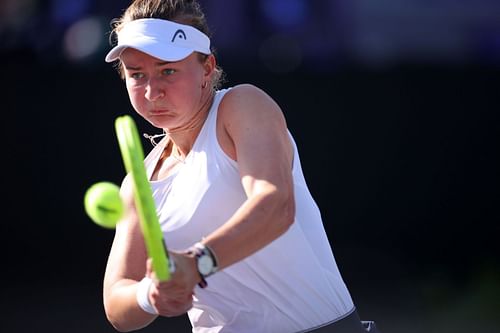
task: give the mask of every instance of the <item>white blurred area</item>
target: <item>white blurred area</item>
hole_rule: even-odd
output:
[[[68,60],[75,61],[85,60],[87,58],[95,54],[100,50],[100,46],[102,46],[105,33],[103,23],[96,17],[89,17],[80,20],[72,24],[66,31],[64,37],[64,53]]]
[[[98,58],[102,58],[102,54],[107,46],[107,36],[109,29],[109,19],[97,14],[91,0],[0,0],[0,53],[18,49],[25,50],[30,50],[42,58],[55,62],[62,61],[73,63],[84,63]]]

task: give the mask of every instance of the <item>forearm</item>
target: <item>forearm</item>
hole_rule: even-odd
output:
[[[219,270],[227,267],[243,259],[264,247],[283,234],[293,222],[295,213],[293,193],[281,193],[273,190],[267,193],[262,193],[249,198],[244,203],[236,212],[227,223],[213,233],[207,236],[202,242],[212,249],[217,258]]]
[[[121,280],[105,291],[104,300],[106,315],[110,323],[120,332],[126,332],[140,329],[148,325],[158,316],[149,314],[142,310],[138,305],[136,295],[137,294],[138,282],[133,280]]]

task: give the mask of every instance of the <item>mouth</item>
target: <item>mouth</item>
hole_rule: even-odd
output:
[[[155,116],[160,116],[167,115],[171,113],[172,112],[167,109],[153,109],[149,111],[150,115]]]

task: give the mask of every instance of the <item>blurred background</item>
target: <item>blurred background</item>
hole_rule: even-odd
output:
[[[374,1],[364,0],[200,0],[210,23],[219,63],[227,73],[226,87],[245,82],[261,86],[280,104],[298,145],[307,182],[321,209],[339,267],[363,318],[375,320],[384,333],[449,332],[498,332],[500,321],[499,170],[500,2],[495,0]],[[119,16],[130,2],[122,0],[0,0],[0,59],[2,66],[2,140],[5,144],[3,219],[0,230],[3,259],[0,308],[2,332],[114,332],[104,317],[101,294],[102,278],[114,231],[98,228],[85,215],[82,203],[85,190],[95,182],[105,180],[120,184],[124,171],[114,132],[114,119],[121,114],[133,114],[124,85],[111,65],[102,59],[109,48],[109,20]],[[187,318],[160,319],[142,332],[190,332]],[[142,132],[156,132],[134,115]]]

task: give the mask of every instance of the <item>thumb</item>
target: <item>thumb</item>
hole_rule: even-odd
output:
[[[153,263],[151,258],[148,258],[146,264],[146,276],[154,280],[155,276],[154,277],[153,267]]]

